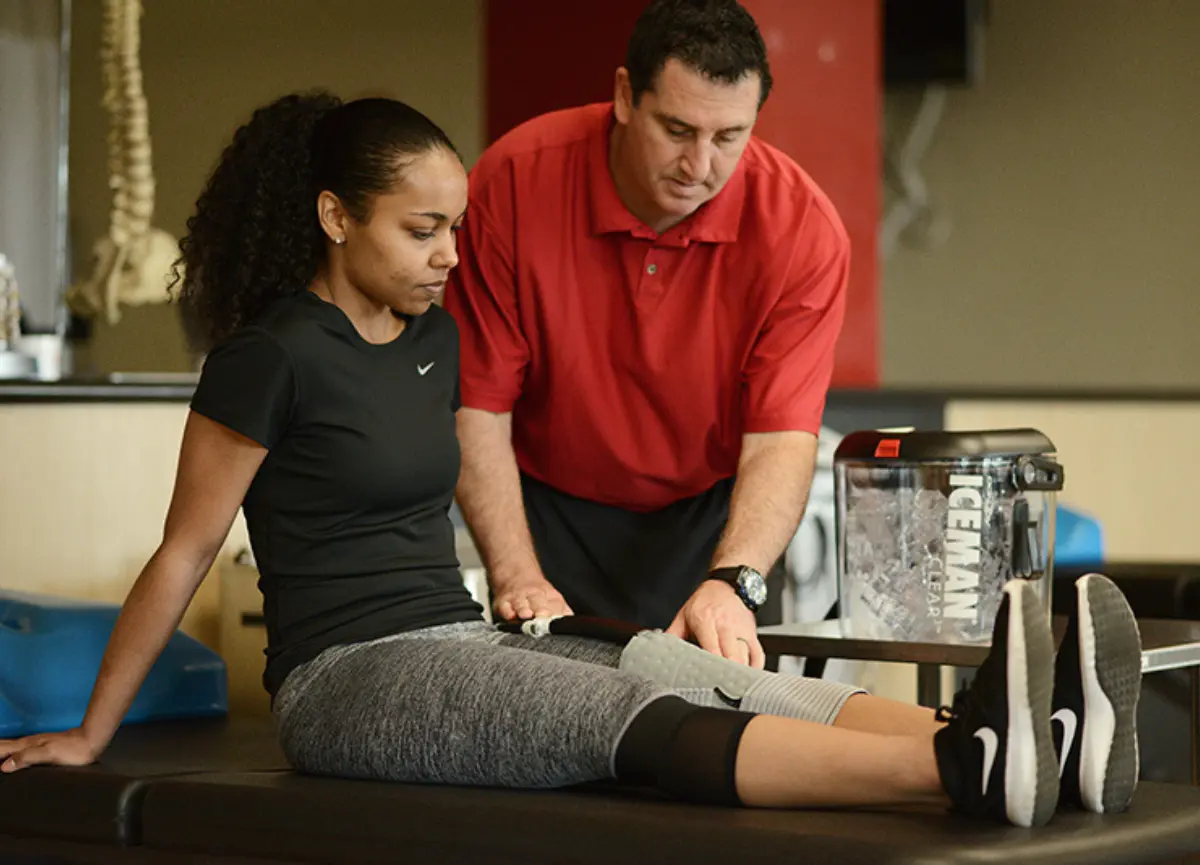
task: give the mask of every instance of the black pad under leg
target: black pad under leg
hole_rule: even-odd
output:
[[[651,702],[633,720],[618,746],[616,757],[617,780],[654,786],[680,799],[707,804],[737,806],[741,804],[736,788],[736,760],[739,744],[746,725],[755,717],[752,713],[696,706],[679,697],[667,696]]]

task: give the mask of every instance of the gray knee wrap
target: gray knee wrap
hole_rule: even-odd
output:
[[[848,698],[863,690],[839,683],[757,670],[706,651],[695,645],[659,631],[645,631],[632,639],[622,652],[619,668],[671,688],[693,704],[721,708],[732,708],[747,712],[777,715],[826,724],[832,723]]]

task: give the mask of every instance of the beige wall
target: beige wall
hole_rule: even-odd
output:
[[[0,555],[0,588],[120,603],[158,545],[172,489],[187,405],[179,403],[74,404],[0,405],[0,451],[6,455],[4,483],[0,485],[0,521],[4,543]],[[185,630],[210,645],[217,645],[217,581],[209,579],[200,589],[182,624]],[[225,559],[249,542],[240,513],[226,543]]]
[[[929,251],[905,250],[883,265],[883,376],[887,385],[987,385],[1200,387],[1200,171],[1200,3],[1189,0],[995,0],[987,34],[984,79],[975,89],[951,92],[942,122],[923,163],[924,177],[953,229],[946,246]],[[912,114],[913,98],[890,98],[889,132]]]
[[[483,142],[481,0],[147,0],[142,25],[142,59],[158,188],[156,224],[179,237],[206,176],[232,132],[256,106],[291,91],[325,87],[345,98],[383,94],[410,102],[444,126],[470,165],[477,157]],[[101,3],[74,3],[71,133],[71,222],[76,270],[87,267],[91,244],[106,230],[108,201],[105,156],[106,118],[100,106],[101,88],[99,58]],[[173,308],[160,306],[128,310],[124,321],[113,329],[101,324],[82,361],[102,370],[181,370],[189,365]]]
[[[1195,447],[1200,427],[1200,402],[1141,402],[978,400],[955,400],[946,405],[946,429],[988,429],[1029,426],[1043,431],[1055,444],[1066,477],[1061,501],[1098,518],[1103,529],[1105,558],[1114,561],[1141,562],[1200,562],[1200,540],[1192,498],[1200,483],[1200,456]]]

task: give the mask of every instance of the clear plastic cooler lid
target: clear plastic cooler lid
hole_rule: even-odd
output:
[[[835,453],[835,460],[882,460],[917,461],[1052,454],[1056,451],[1053,443],[1043,432],[1030,428],[971,431],[921,431],[891,432],[874,430],[853,432],[843,438]]]

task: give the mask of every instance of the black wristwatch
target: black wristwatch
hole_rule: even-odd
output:
[[[708,579],[717,580],[731,585],[739,597],[749,610],[755,612],[767,601],[767,587],[763,575],[752,567],[742,565],[718,568],[709,572]]]

